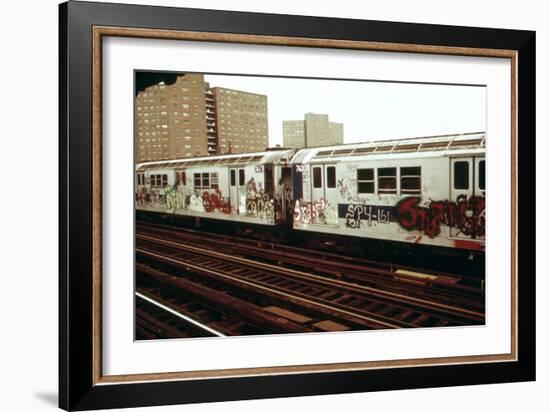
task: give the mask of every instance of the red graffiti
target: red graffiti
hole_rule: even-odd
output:
[[[419,206],[420,198],[416,197],[408,197],[402,200],[396,205],[397,219],[399,224],[407,230],[417,230],[422,231],[431,238],[438,236],[441,231],[441,225],[459,229],[462,234],[473,238],[477,238],[485,235],[485,198],[474,196],[467,199],[466,195],[462,195],[457,198],[456,202],[448,201],[431,201],[425,207]]]
[[[231,213],[229,202],[222,196],[220,191],[217,187],[213,193],[206,191],[203,192],[203,206],[206,212],[219,211],[223,213],[227,214]]]

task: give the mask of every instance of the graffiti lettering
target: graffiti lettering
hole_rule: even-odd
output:
[[[459,195],[455,202],[449,201],[430,201],[424,206],[419,206],[420,198],[414,197],[408,197],[400,201],[396,206],[397,219],[400,226],[407,230],[417,230],[422,231],[427,235],[432,238],[440,234],[442,225],[458,229],[458,233],[473,238],[478,238],[485,235],[485,198],[475,196],[468,198],[464,195]]]
[[[338,222],[337,214],[334,208],[329,205],[324,199],[320,199],[319,201],[307,202],[297,200],[295,203],[294,214],[294,222],[305,224],[315,223],[330,224],[337,224]]]
[[[351,183],[349,178],[345,177],[343,178],[338,180],[337,185],[340,195],[340,197],[348,201],[350,201],[353,197],[351,190]]]
[[[380,207],[376,207],[358,204],[349,204],[346,212],[344,216],[346,227],[356,229],[360,229],[363,223],[370,227],[374,224],[373,221],[384,224],[390,223],[390,211]]]
[[[211,193],[205,190],[203,193],[203,206],[205,211],[208,212],[218,211],[227,214],[231,213],[231,209],[229,203],[222,195],[219,189],[217,188]]]
[[[276,192],[274,196],[274,201],[277,221],[285,220],[289,219],[292,215],[292,190],[290,185],[286,183],[282,183],[279,187],[279,191]]]
[[[263,219],[274,220],[275,210],[274,201],[269,194],[265,193],[261,184],[257,185],[253,177],[246,183],[246,189],[247,193],[246,198],[246,216],[256,217]]]

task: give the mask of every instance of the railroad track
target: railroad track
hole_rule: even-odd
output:
[[[261,301],[258,313],[266,312],[265,308],[279,308],[279,315],[285,311],[311,320],[311,322],[302,322],[301,327],[311,330],[324,330],[318,325],[327,326],[328,330],[370,329],[480,324],[484,322],[483,312],[390,291],[386,291],[359,284],[300,271],[294,269],[252,260],[205,248],[143,234],[137,234],[138,273],[142,276],[156,277],[166,284],[172,282],[172,286],[186,290],[197,284],[220,291],[226,295],[239,296],[241,300]],[[174,286],[178,282],[188,282],[184,285]],[[288,318],[293,316],[279,316],[279,320]],[[283,327],[290,328],[297,325],[290,324]],[[210,298],[214,303],[217,298]]]
[[[149,292],[141,291],[136,291],[136,338],[140,340],[148,339],[171,338],[204,337],[227,336],[222,333],[199,322],[192,318],[181,313],[181,312],[170,307],[170,303],[157,298]]]
[[[174,276],[142,264],[137,264],[137,283],[136,302],[149,299],[157,303],[157,307],[162,306],[165,311],[175,314],[189,322],[194,321],[201,325],[202,336],[205,330],[213,335],[222,336],[257,335],[271,333],[277,333],[292,332],[297,333],[313,331],[309,327],[298,324],[275,314],[264,311],[262,307],[208,286],[183,278]]]
[[[458,305],[471,308],[479,312],[484,312],[484,296],[483,283],[477,279],[465,278],[453,274],[433,272],[414,268],[402,267],[369,260],[357,259],[310,250],[301,249],[290,246],[257,241],[172,227],[166,228],[140,222],[137,227],[139,234],[147,234],[157,237],[164,237],[187,244],[199,244],[203,248],[214,250],[224,250],[226,253],[249,258],[266,263],[274,263],[299,270],[311,271],[330,278],[339,279],[384,290],[400,292],[413,296],[423,297],[427,296]]]
[[[344,278],[357,282],[369,284],[386,289],[398,287],[404,283],[408,284],[407,288],[417,285],[417,293],[424,289],[429,288],[429,293],[447,294],[455,299],[462,296],[467,300],[479,300],[484,297],[484,284],[482,280],[458,274],[437,272],[431,270],[392,265],[387,263],[364,259],[355,258],[307,249],[299,248],[278,243],[270,243],[256,240],[240,238],[179,227],[154,225],[146,222],[138,222],[137,227],[138,233],[162,236],[185,243],[200,243],[202,247],[225,251],[244,256],[250,256],[268,262],[278,262],[298,268],[307,268],[331,277]]]

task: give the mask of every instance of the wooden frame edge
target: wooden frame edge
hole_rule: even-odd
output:
[[[93,260],[92,264],[93,284],[92,296],[93,306],[93,373],[92,380],[94,385],[102,379],[102,347],[103,343],[102,322],[102,230],[102,34],[94,29],[92,49],[93,58],[92,71],[93,92],[92,105],[93,109],[92,118],[92,177],[93,199],[92,221],[93,233]]]
[[[188,31],[135,28],[93,25],[92,35],[93,115],[92,143],[93,187],[93,354],[93,385],[104,385],[126,383],[151,382],[216,378],[248,377],[266,375],[353,371],[392,368],[509,362],[518,361],[518,334],[517,319],[518,303],[517,208],[517,190],[518,182],[517,157],[518,133],[517,122],[518,52],[514,50],[425,45],[311,38]],[[102,41],[104,36],[231,43],[363,50],[370,51],[506,58],[511,60],[511,81],[512,103],[511,108],[512,168],[512,234],[511,245],[512,249],[511,346],[511,354],[461,356],[449,357],[357,362],[228,369],[120,375],[102,375],[102,299],[101,295],[102,281],[102,222],[101,218],[102,196],[101,154],[102,128]]]
[[[374,51],[431,54],[488,57],[505,57],[512,58],[515,54],[515,50],[462,47],[452,46],[440,46],[383,42],[346,40],[342,40],[315,38],[259,35],[213,32],[188,31],[105,26],[98,25],[93,28],[94,34],[97,33],[102,36],[142,38],[169,40],[180,40],[263,45],[301,47],[329,48]]]

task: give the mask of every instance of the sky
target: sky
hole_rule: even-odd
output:
[[[329,121],[344,123],[344,143],[349,143],[400,138],[485,131],[486,123],[486,88],[481,86],[397,83],[345,80],[297,79],[269,77],[214,75],[205,75],[205,81],[209,82],[211,87],[219,86],[267,95],[268,109],[269,145],[282,144],[282,120],[303,120],[305,112],[329,114]]]
[[[209,82],[211,87],[224,87],[266,95],[268,104],[269,146],[282,145],[282,120],[301,120],[306,113],[328,114],[330,121],[344,124],[344,143],[350,143],[401,138],[486,131],[486,88],[481,86],[380,82],[382,81],[335,80],[229,75],[205,74],[205,81]],[[177,76],[173,73],[148,72],[141,74],[136,72],[136,92],[162,80],[172,84]]]

